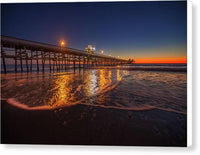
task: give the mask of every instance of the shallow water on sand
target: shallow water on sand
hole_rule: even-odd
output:
[[[48,109],[77,104],[85,104],[93,106],[101,106],[107,108],[115,108],[133,110],[146,110],[156,108],[186,114],[187,110],[187,73],[175,72],[137,71],[114,69],[102,69],[98,69],[76,70],[77,71],[70,70],[60,73],[23,73],[1,74],[1,98],[16,106],[30,110],[39,109]]]

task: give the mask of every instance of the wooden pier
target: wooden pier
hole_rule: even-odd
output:
[[[1,36],[1,56],[4,73],[7,73],[7,60],[10,59],[14,60],[15,69],[13,70],[16,72],[20,71],[21,72],[33,72],[33,61],[35,62],[37,71],[45,71],[45,64],[48,64],[49,71],[58,71],[67,70],[71,65],[75,69],[76,67],[81,68],[88,68],[96,66],[108,66],[123,65],[132,64],[135,60],[127,60],[119,58],[103,55],[105,54],[90,54],[85,51],[66,47],[63,47],[31,41],[10,37],[5,36]],[[25,69],[23,64],[25,64]]]

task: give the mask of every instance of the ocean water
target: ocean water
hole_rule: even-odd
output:
[[[135,64],[123,66],[118,66],[118,68],[120,67],[125,69],[138,68],[144,68],[163,69],[167,68],[178,69],[187,69],[187,65],[186,63],[174,64],[161,64],[157,63],[155,64]],[[6,67],[7,73],[15,73],[15,65],[13,64],[7,64]],[[32,70],[33,72],[37,72],[37,65],[35,64],[32,65]],[[46,72],[50,70],[49,68],[49,64],[45,64],[44,67],[44,71]],[[27,67],[25,63],[23,62],[22,66],[23,68],[23,72],[27,72]],[[21,65],[19,64],[17,64],[17,72],[20,73],[21,71]],[[69,64],[68,63],[67,68],[73,68],[73,64]],[[4,73],[4,71],[2,63],[1,64],[1,73]],[[39,64],[39,71],[42,71],[42,64]],[[104,68],[117,68],[114,66],[107,66]],[[65,69],[64,63],[63,65],[63,69],[60,71],[64,71]],[[57,69],[55,63],[54,66],[55,72]],[[30,70],[30,63],[28,66],[29,72]],[[51,64],[51,66],[53,72],[53,67]],[[62,64],[60,64],[60,65],[62,69]],[[77,67],[79,67],[77,63],[76,66]],[[100,66],[101,68],[103,67],[101,66]],[[81,66],[82,68],[82,65]]]
[[[106,108],[113,108],[127,110],[141,110],[160,109],[173,112],[187,114],[187,76],[186,72],[155,71],[126,70],[126,68],[136,67],[137,65],[123,67],[124,69],[115,67],[109,68],[77,69],[75,70],[71,69],[67,69],[67,71],[59,72],[47,72],[19,73],[1,74],[1,98],[11,104],[28,110],[45,109],[53,109],[58,108],[62,109],[62,107],[75,105],[78,104],[85,104],[91,106],[100,106]],[[187,67],[187,65],[180,64],[180,65],[165,64],[155,65],[140,65],[140,67],[172,67],[176,68],[183,67]]]

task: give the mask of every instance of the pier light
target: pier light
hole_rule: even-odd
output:
[[[119,56],[118,57],[119,59]]]
[[[102,49],[101,54],[104,54],[104,51]]]
[[[61,41],[60,44],[62,48],[65,44],[65,41]]]

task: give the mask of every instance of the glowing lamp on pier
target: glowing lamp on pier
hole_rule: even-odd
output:
[[[62,48],[65,44],[65,41],[61,41],[60,44]]]
[[[104,54],[104,51],[102,49],[101,54]]]

